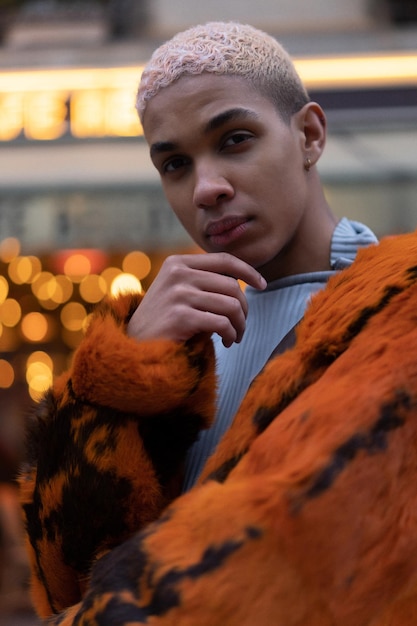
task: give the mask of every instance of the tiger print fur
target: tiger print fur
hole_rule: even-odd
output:
[[[38,603],[45,615],[56,613],[49,623],[64,626],[175,626],[414,626],[417,622],[417,386],[417,233],[388,238],[360,253],[352,266],[331,279],[326,288],[315,296],[297,330],[296,346],[268,363],[251,386],[232,425],[205,468],[199,484],[188,493],[176,498],[176,487],[164,491],[166,484],[142,429],[130,445],[139,449],[126,458],[107,440],[118,441],[118,425],[133,408],[129,398],[124,408],[106,405],[105,389],[99,395],[81,365],[101,360],[92,350],[108,353],[98,326],[116,316],[107,309],[97,315],[75,359],[72,372],[50,392],[55,404],[45,408],[39,418],[37,452],[22,477],[22,495],[33,562],[34,597],[49,598]],[[207,425],[212,417],[214,380],[212,353],[207,356],[208,338],[200,336],[191,346],[169,346],[186,360],[183,385],[177,394],[177,405],[155,409],[148,400],[148,412],[128,418],[136,423],[169,415],[200,428]],[[113,534],[91,543],[91,518],[104,529],[105,478],[99,481],[110,467],[114,476],[127,478],[130,488],[127,500],[116,482],[109,496],[109,510],[119,512],[124,528],[120,533],[115,520]],[[91,500],[80,495],[90,476],[85,470],[87,460],[94,468],[101,491]],[[127,469],[134,456],[137,468],[144,467],[140,496],[132,500],[136,487]],[[76,536],[66,537],[77,515],[78,542],[87,526],[83,560],[70,561],[79,550]],[[62,594],[54,586],[54,576],[63,581],[68,567],[79,586],[73,596],[61,581]],[[87,433],[82,435],[78,421],[93,420],[97,458],[93,456]],[[174,477],[180,475],[180,460],[185,447],[183,430],[177,431],[183,444],[170,468]],[[168,396],[175,395],[177,376],[163,379]],[[70,404],[69,380],[80,407],[77,413]],[[122,337],[126,317],[120,315],[117,329]],[[105,375],[105,387],[118,375],[116,370]],[[64,431],[54,431],[53,424],[62,420]],[[43,449],[42,435],[46,430],[48,443]],[[128,384],[135,378],[129,367]],[[148,347],[158,352],[158,341]],[[65,488],[69,502],[62,505]],[[72,506],[76,514],[65,519]]]
[[[210,338],[201,336],[183,345],[164,340],[139,344],[125,334],[126,324],[141,300],[139,296],[123,296],[116,300],[107,300],[97,308],[84,340],[76,354],[70,371],[58,379],[39,405],[28,429],[28,456],[20,478],[21,497],[26,524],[32,575],[32,594],[37,612],[43,617],[56,613],[80,599],[85,590],[92,563],[101,555],[159,516],[166,506],[181,490],[181,468],[185,453],[201,429],[209,424],[213,415],[215,394],[214,355]],[[175,381],[175,386],[167,386],[169,380]]]

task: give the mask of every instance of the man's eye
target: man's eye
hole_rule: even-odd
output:
[[[163,171],[166,172],[173,172],[186,165],[187,165],[188,161],[185,157],[175,156],[166,161],[163,166]]]
[[[237,132],[227,138],[224,143],[224,147],[232,147],[242,143],[249,140],[253,138],[253,134],[246,132]]]

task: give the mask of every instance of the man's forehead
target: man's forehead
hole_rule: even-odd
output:
[[[162,87],[148,102],[142,119],[146,125],[149,111],[151,111],[153,116],[158,114],[165,115],[173,111],[180,112],[184,109],[193,110],[209,109],[217,106],[230,108],[238,105],[243,101],[262,97],[252,84],[243,77],[234,75],[221,75],[206,72],[196,75],[185,74],[177,80],[169,85]]]

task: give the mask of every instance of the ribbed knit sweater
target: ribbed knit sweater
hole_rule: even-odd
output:
[[[330,255],[330,264],[331,270],[327,271],[299,274],[272,281],[264,291],[259,291],[248,286],[245,292],[249,307],[245,331],[242,341],[226,349],[223,345],[221,339],[217,334],[213,336],[216,355],[216,372],[218,380],[217,415],[211,428],[200,433],[200,437],[191,448],[187,456],[184,486],[185,491],[191,488],[198,478],[206,461],[229,426],[252,381],[264,366],[273,350],[291,329],[300,321],[312,296],[324,287],[330,276],[353,261],[359,249],[376,243],[377,239],[370,229],[361,223],[342,218],[337,225],[332,236]]]

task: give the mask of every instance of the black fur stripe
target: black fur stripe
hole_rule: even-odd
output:
[[[374,424],[368,431],[358,432],[351,436],[347,441],[337,448],[326,466],[315,476],[311,485],[305,493],[303,498],[294,506],[294,512],[299,512],[303,503],[310,499],[318,497],[333,486],[338,477],[356,457],[358,453],[362,451],[370,455],[385,451],[388,446],[388,434],[404,425],[405,421],[403,416],[404,410],[409,410],[411,405],[410,395],[403,391],[399,391],[391,402],[384,404],[381,408],[380,415]]]

